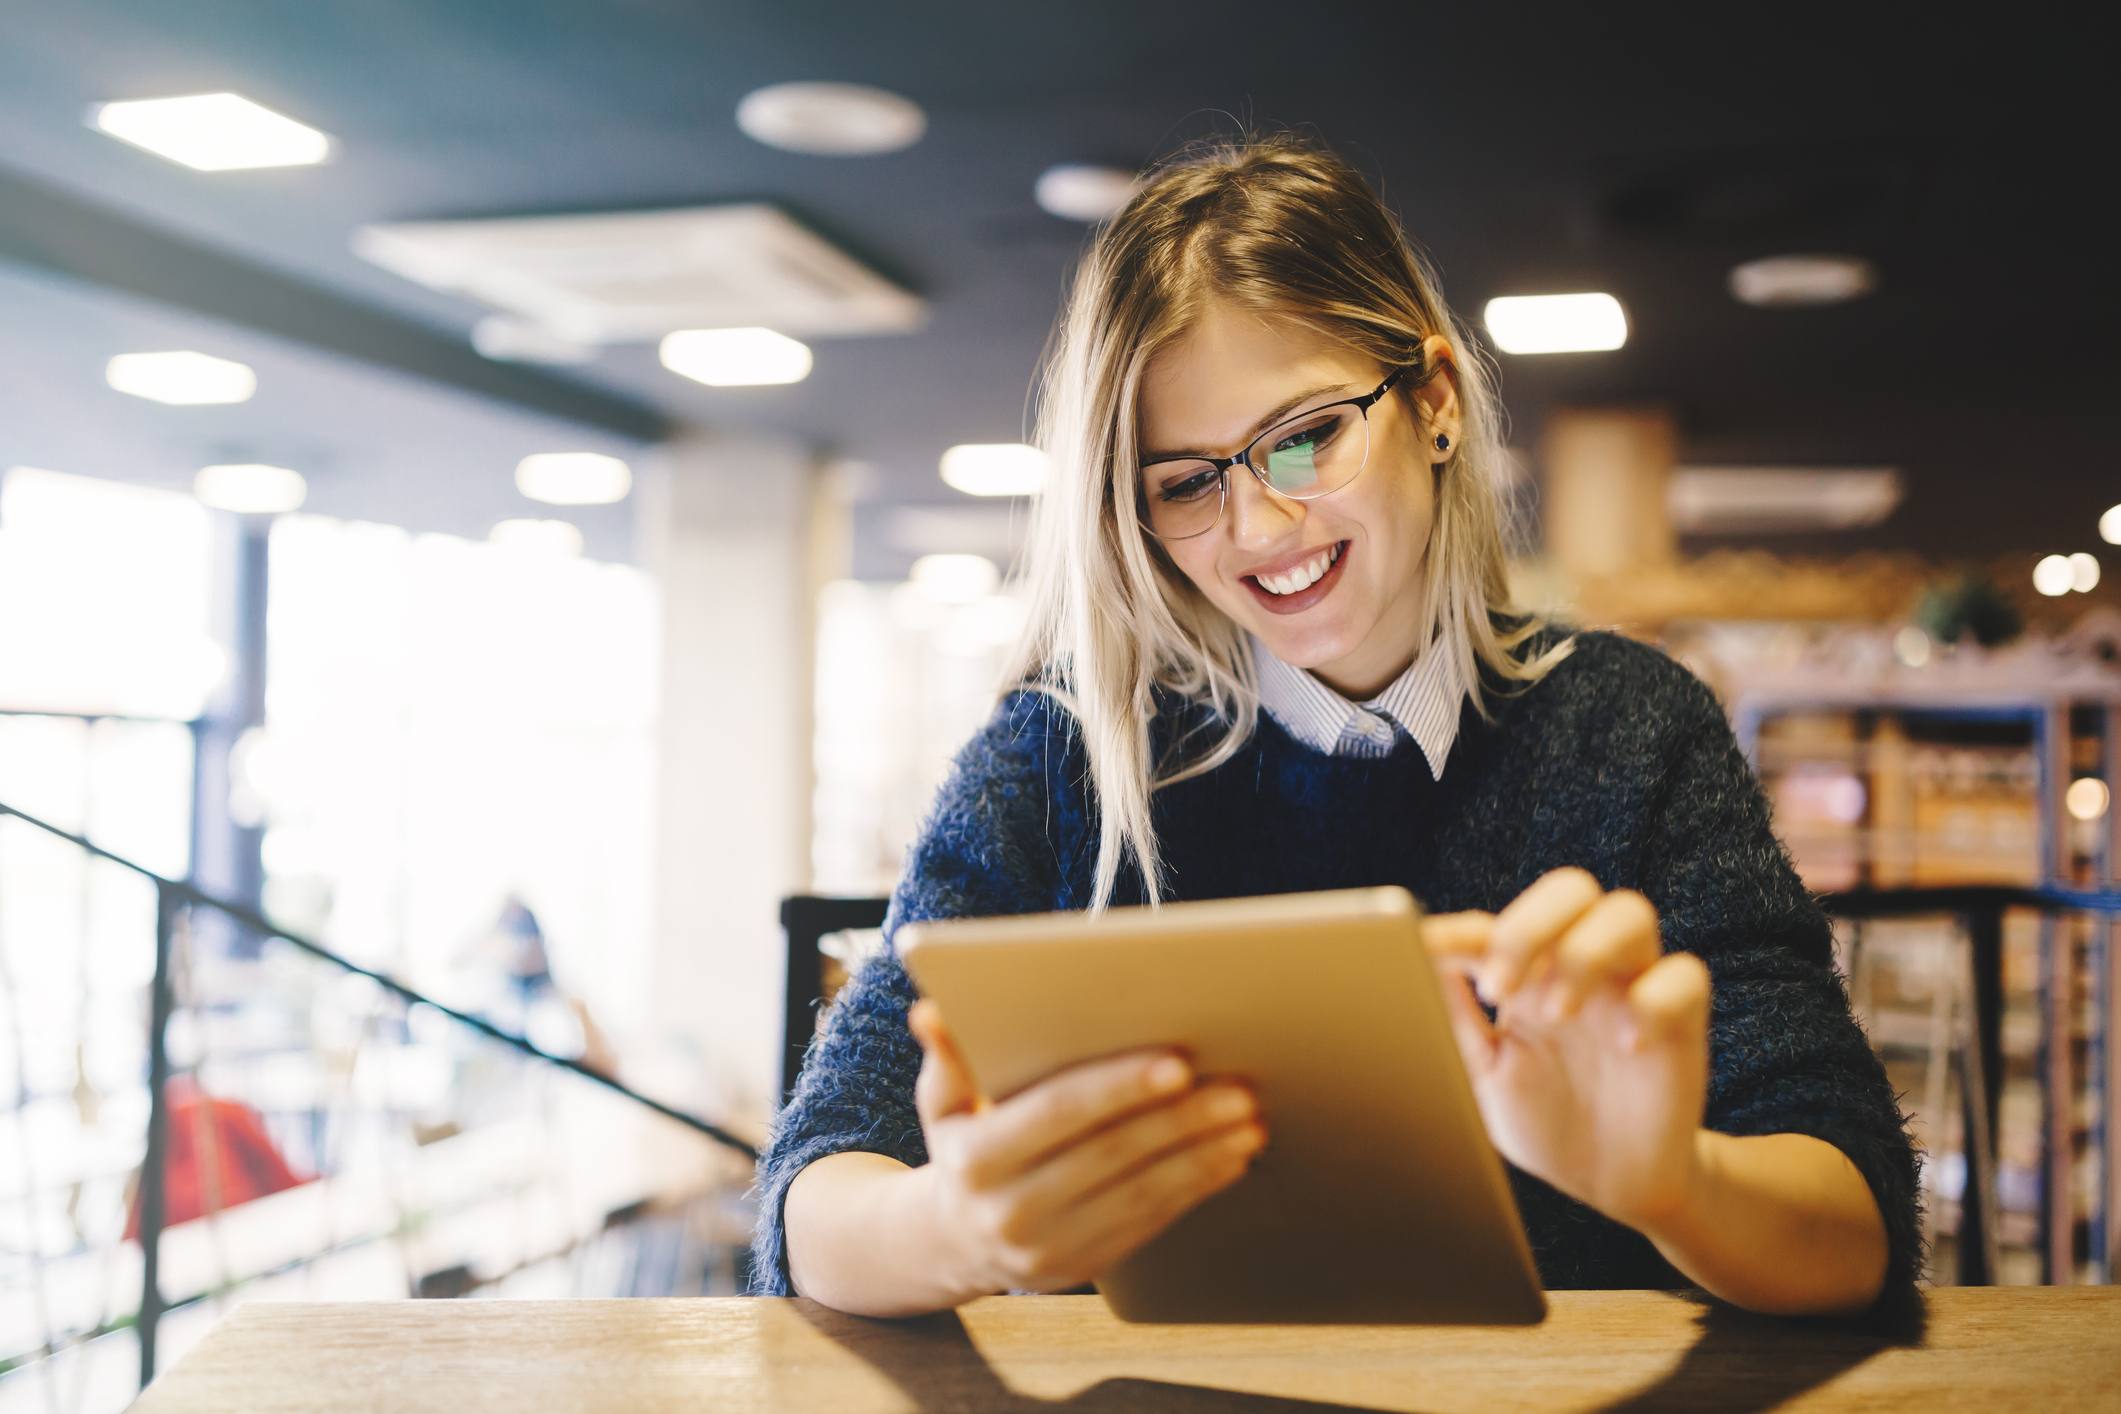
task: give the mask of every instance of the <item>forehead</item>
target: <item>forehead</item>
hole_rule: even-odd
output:
[[[1145,370],[1138,401],[1138,439],[1144,452],[1171,450],[1232,451],[1248,439],[1259,417],[1293,396],[1313,389],[1343,385],[1367,392],[1371,365],[1361,354],[1301,323],[1217,301],[1185,332],[1157,353]]]

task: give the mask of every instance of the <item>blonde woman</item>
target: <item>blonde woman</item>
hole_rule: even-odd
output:
[[[1829,928],[1771,832],[1764,800],[1710,691],[1658,651],[1606,633],[1567,633],[1508,611],[1493,473],[1501,442],[1490,375],[1391,215],[1353,170],[1318,147],[1279,138],[1195,153],[1162,168],[1093,241],[1055,336],[1040,415],[1055,479],[1040,503],[1029,567],[1033,613],[1015,684],[961,756],[910,856],[884,931],[913,920],[1394,883],[1424,899],[1461,1049],[1488,1129],[1506,1161],[1541,1273],[1549,1287],[1684,1285],[1766,1313],[1857,1313],[1910,1286],[1920,1265],[1914,1156],[1896,1102],[1832,971]],[[984,1294],[1078,1288],[1243,1174],[1274,1121],[1240,1085],[1192,1074],[1180,1054],[1130,1054],[1078,1066],[997,1104],[978,1096],[942,1017],[887,950],[855,976],[824,1024],[760,1167],[756,1286],[883,1317],[938,1310]]]

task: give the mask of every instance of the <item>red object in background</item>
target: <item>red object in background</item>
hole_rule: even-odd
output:
[[[256,1111],[238,1102],[206,1096],[188,1077],[168,1082],[168,1126],[164,1168],[165,1226],[188,1221],[311,1181],[295,1174],[274,1145]],[[133,1242],[139,1239],[139,1195],[135,1192],[124,1237]]]

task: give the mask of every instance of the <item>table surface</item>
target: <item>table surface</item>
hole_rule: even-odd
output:
[[[1719,1409],[2114,1410],[2121,1392],[2121,1288],[1945,1288],[1929,1292],[1922,1331],[1891,1338],[1832,1324],[1756,1317],[1683,1295],[1643,1292],[1553,1292],[1548,1321],[1535,1327],[1151,1326],[1120,1323],[1094,1295],[985,1299],[946,1315],[890,1323],[847,1316],[807,1301],[760,1298],[242,1305],[159,1379],[135,1407],[146,1414],[366,1410],[534,1413],[547,1410],[833,1409],[1322,1410]]]

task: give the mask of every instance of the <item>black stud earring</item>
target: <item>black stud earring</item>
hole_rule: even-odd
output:
[[[1450,440],[1448,436],[1439,432],[1435,437],[1434,442],[1435,446],[1438,451],[1447,451],[1450,445]]]

